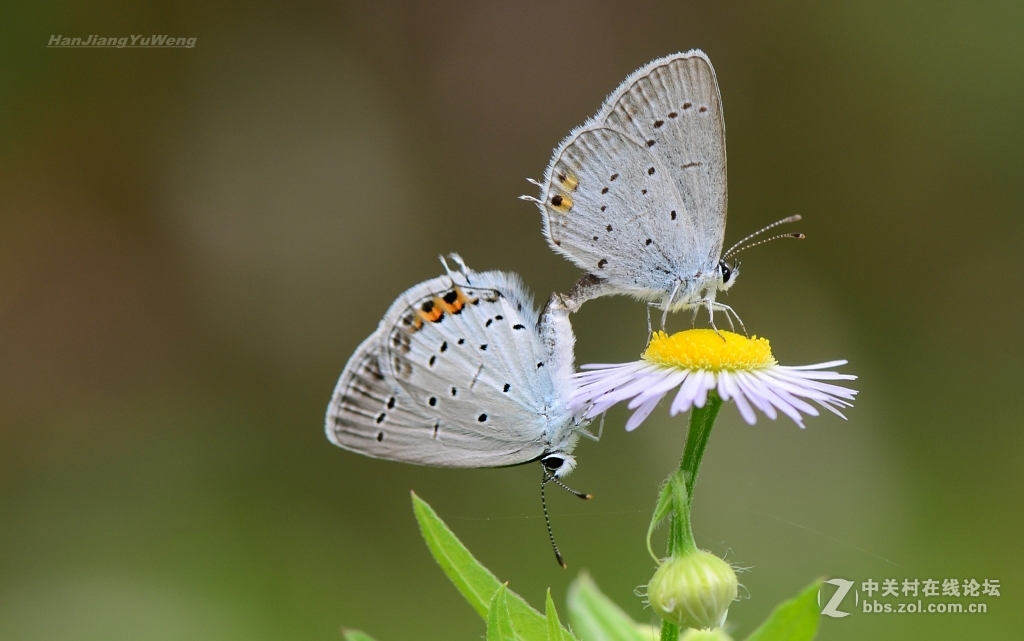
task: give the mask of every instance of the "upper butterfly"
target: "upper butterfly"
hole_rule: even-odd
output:
[[[605,101],[595,117],[572,131],[555,150],[541,185],[540,198],[522,197],[538,204],[543,214],[543,231],[551,247],[597,278],[578,302],[600,294],[628,294],[642,300],[657,302],[665,311],[706,306],[711,317],[716,309],[732,312],[731,307],[715,301],[718,290],[727,290],[738,276],[738,264],[730,265],[722,251],[727,211],[727,186],[725,128],[720,94],[712,65],[703,51],[694,50],[657,59],[630,75]],[[799,219],[795,216],[775,224]]]
[[[539,316],[517,275],[494,271],[478,273],[466,268],[458,256],[451,255],[461,268],[414,286],[399,297],[388,310],[376,331],[359,346],[342,372],[326,414],[326,435],[334,445],[373,457],[439,467],[491,467],[512,465],[540,459],[547,475],[562,477],[576,467],[572,452],[584,428],[567,408],[573,364],[574,337],[562,298],[555,294]]]

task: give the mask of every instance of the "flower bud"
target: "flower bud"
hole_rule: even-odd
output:
[[[735,573],[729,564],[711,553],[699,550],[682,556],[674,556],[663,563],[655,573],[648,585],[648,600],[653,609],[664,619],[685,628],[719,628],[725,621],[729,607],[737,595],[738,580]]]

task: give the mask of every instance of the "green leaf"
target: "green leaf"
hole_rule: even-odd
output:
[[[496,577],[476,560],[427,503],[412,493],[414,511],[423,537],[437,563],[464,597],[483,619],[487,621],[490,601],[501,585]],[[508,590],[506,596],[507,606],[518,639],[525,641],[535,641],[546,638],[547,622],[544,616],[530,606],[515,592]]]
[[[626,613],[603,594],[589,575],[582,572],[569,587],[567,598],[570,622],[577,635],[587,641],[651,641],[651,636],[642,634],[644,627],[634,622]]]
[[[672,481],[675,475],[675,472],[662,486],[657,504],[648,529],[646,541],[649,553],[656,562],[660,562],[659,558],[653,551],[651,539],[653,533],[665,518],[670,515],[672,507],[673,485]]]
[[[501,585],[495,593],[490,602],[487,618],[487,626],[486,641],[516,641],[507,601],[507,583]]]
[[[363,632],[356,630],[342,629],[342,635],[345,641],[374,641],[372,637]]]
[[[818,579],[796,597],[777,606],[767,620],[748,637],[745,641],[811,641],[816,635],[820,618],[817,597],[822,581]]]
[[[574,636],[563,629],[560,623],[558,615],[551,594],[550,587],[546,594],[546,598],[545,607],[547,623],[547,641],[576,641]]]

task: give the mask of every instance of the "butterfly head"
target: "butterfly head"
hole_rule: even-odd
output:
[[[731,265],[723,258],[719,262],[717,270],[718,274],[718,284],[717,289],[725,291],[732,286],[739,274],[740,263],[737,261]]]
[[[541,458],[541,462],[547,472],[557,478],[563,477],[569,474],[576,466],[576,458],[564,452],[557,451],[546,454]]]

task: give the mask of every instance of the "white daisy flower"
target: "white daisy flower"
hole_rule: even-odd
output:
[[[620,402],[629,400],[628,408],[635,410],[625,426],[630,432],[640,425],[670,391],[679,388],[670,406],[670,415],[705,406],[709,392],[713,390],[724,400],[734,400],[744,420],[751,425],[757,421],[755,408],[773,420],[782,412],[803,429],[802,414],[817,416],[819,412],[810,401],[845,419],[839,408],[851,407],[857,391],[822,381],[855,380],[856,376],[825,370],[846,364],[845,359],[803,366],[780,366],[772,355],[768,339],[749,338],[731,332],[706,329],[692,329],[669,336],[664,332],[655,332],[640,360],[621,364],[595,364],[581,366],[582,372],[575,375],[577,387],[570,398],[570,410],[583,413],[584,418],[594,418]]]

